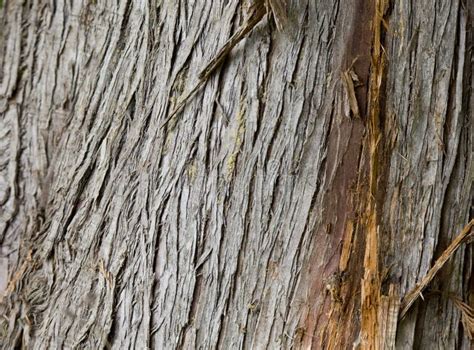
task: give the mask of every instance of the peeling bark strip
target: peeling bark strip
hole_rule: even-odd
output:
[[[8,265],[9,285],[0,305],[0,344],[5,348],[222,349],[341,349],[394,347],[398,349],[468,349],[473,307],[472,246],[461,245],[438,272],[398,324],[399,300],[419,283],[469,219],[472,194],[473,153],[472,95],[472,22],[462,1],[303,0],[258,2],[265,13],[254,26],[244,27],[250,18],[241,0],[149,1],[62,1],[27,0],[4,2],[0,17],[0,269]],[[182,109],[179,122],[173,119],[162,129],[180,98],[193,89],[207,65],[201,90]],[[290,37],[267,24],[274,17],[277,28],[285,27],[286,15],[295,33]]]
[[[420,298],[422,292],[432,280],[436,274],[452,256],[460,246],[470,238],[471,232],[474,225],[474,218],[466,225],[462,231],[452,242],[439,258],[438,258],[433,266],[423,278],[421,282],[417,284],[415,288],[408,293],[407,294],[402,301],[401,306],[400,317],[403,318],[411,306],[415,301],[419,296]]]
[[[261,21],[265,14],[272,15],[276,23],[278,29],[282,31],[284,27],[284,23],[287,23],[285,9],[286,5],[284,1],[280,0],[254,0],[254,3],[251,7],[249,12],[247,21],[237,31],[223,46],[211,61],[206,66],[199,75],[199,83],[188,93],[181,100],[170,115],[163,123],[161,127],[162,128],[176,115],[203,86],[214,72],[220,67],[225,59],[233,48],[250,32],[254,29],[257,24]]]
[[[230,52],[249,32],[253,30],[255,26],[259,23],[270,8],[266,8],[263,1],[256,1],[249,11],[248,18],[244,24],[237,31],[223,46],[214,57],[198,75],[199,83],[192,89],[181,100],[170,115],[164,122],[161,127],[162,128],[176,115],[203,86],[214,72],[223,64],[223,62]]]

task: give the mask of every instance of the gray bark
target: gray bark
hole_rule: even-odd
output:
[[[181,96],[194,87],[200,71],[245,19],[246,7],[239,1],[62,1],[26,0],[5,2],[1,11],[0,74],[0,265],[0,285],[5,291],[1,306],[0,335],[4,349],[19,345],[29,348],[130,348],[183,349],[368,348],[360,337],[361,297],[366,231],[365,204],[369,199],[367,178],[370,171],[368,120],[375,1],[290,0],[288,28],[279,33],[268,16],[236,48],[190,103],[165,128],[160,128]],[[471,2],[422,0],[392,2],[385,10],[382,42],[386,63],[381,86],[377,189],[378,251],[383,295],[390,283],[402,297],[424,276],[436,258],[469,221],[473,189],[473,123]],[[396,349],[469,349],[470,342],[461,323],[461,314],[447,295],[454,294],[473,307],[473,246],[462,246],[430,285],[430,289],[398,325]],[[353,81],[359,117],[355,111],[350,89],[343,79],[345,71]]]

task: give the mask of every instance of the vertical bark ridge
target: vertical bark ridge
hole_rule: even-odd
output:
[[[382,259],[384,265],[389,267],[388,281],[398,282],[402,296],[408,291],[426,274],[432,263],[449,244],[454,236],[469,220],[468,200],[473,187],[467,169],[472,169],[472,157],[463,152],[473,143],[468,140],[473,128],[466,127],[470,112],[468,106],[462,103],[463,96],[471,95],[465,76],[466,68],[465,59],[469,56],[464,45],[467,14],[458,1],[454,1],[449,4],[438,2],[434,3],[422,2],[412,6],[394,2],[390,20],[390,30],[387,35],[385,49],[390,60],[387,76],[386,90],[391,92],[386,97],[384,137],[386,148],[390,154],[385,179],[386,193],[382,213],[383,233],[381,237],[381,248],[386,252]],[[451,302],[441,294],[429,292],[439,290],[463,297],[467,279],[459,277],[471,275],[472,268],[461,263],[471,254],[461,248],[425,293],[425,301],[419,301],[399,325],[397,335],[397,348],[425,347],[434,344],[449,348],[464,348],[467,337],[452,337],[452,331],[458,332],[460,314]],[[427,14],[434,8],[436,16]],[[405,251],[401,257],[399,251]]]

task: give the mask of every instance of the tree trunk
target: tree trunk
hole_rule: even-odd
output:
[[[472,16],[472,1],[294,0],[287,5],[287,24],[279,32],[270,11],[229,54],[221,66],[176,116],[164,124],[179,100],[199,82],[198,74],[245,21],[250,4],[239,1],[81,1],[4,0],[1,17],[0,74],[0,288],[4,289],[0,335],[4,347],[48,348],[265,349],[286,348],[341,349],[470,349],[467,316],[455,305],[474,306],[473,247],[462,244],[400,321],[400,300],[422,279],[439,256],[472,217],[473,169]]]

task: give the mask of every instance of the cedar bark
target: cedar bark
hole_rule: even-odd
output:
[[[189,103],[162,128],[178,101],[197,84],[200,72],[245,20],[249,4],[239,0],[153,1],[86,1],[4,0],[1,10],[0,59],[0,277],[1,302],[0,337],[2,347],[50,348],[261,349],[386,349],[469,349],[472,345],[462,322],[459,301],[474,307],[473,245],[462,245],[437,274],[403,319],[397,321],[400,299],[411,291],[472,217],[473,182],[472,1],[294,0],[287,3],[288,22],[281,32],[268,15],[235,48]]]

